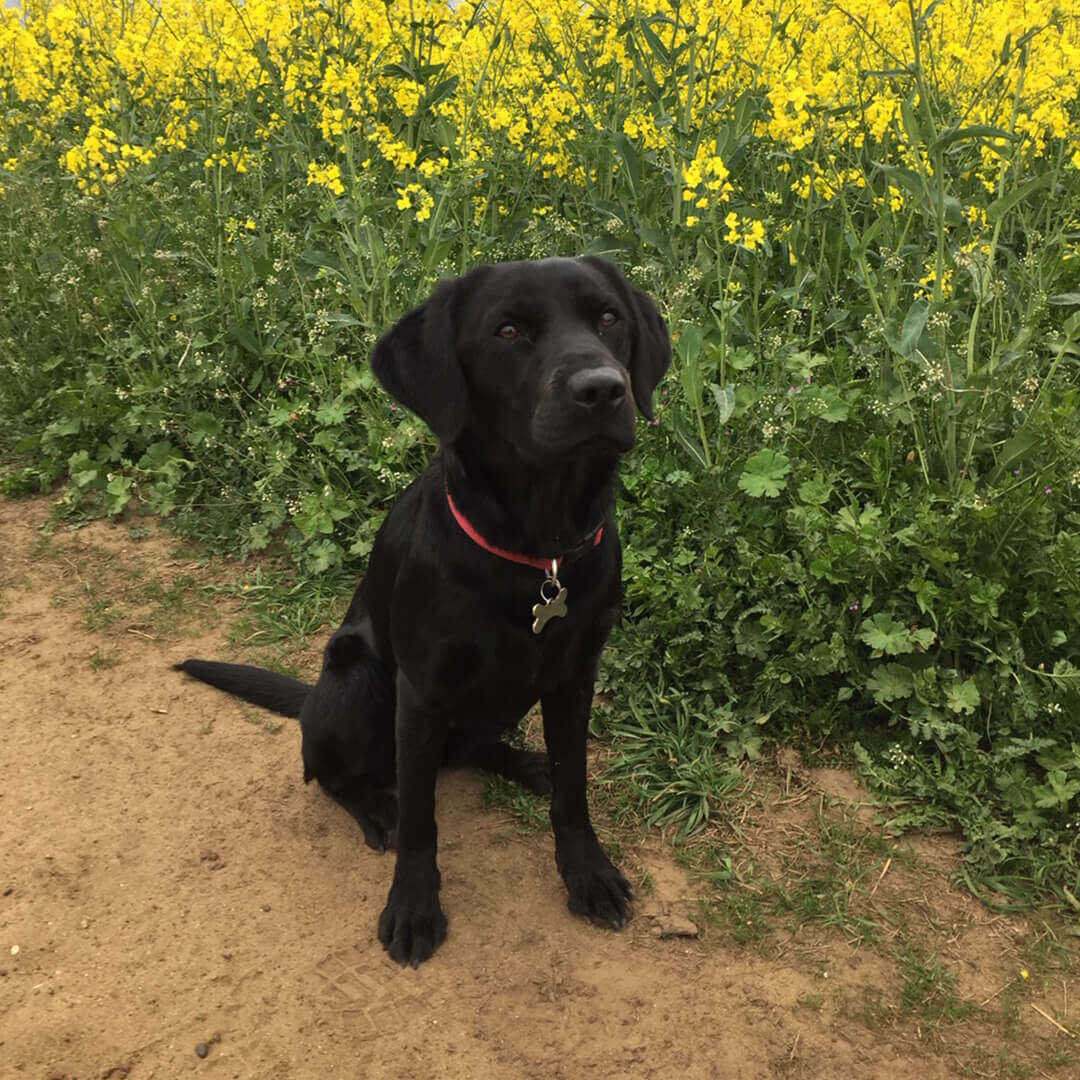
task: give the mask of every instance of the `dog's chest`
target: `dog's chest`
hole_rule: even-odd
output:
[[[550,621],[538,635],[531,632],[532,621],[526,611],[518,626],[504,619],[481,627],[473,624],[470,635],[441,639],[427,673],[432,685],[441,687],[441,704],[453,727],[511,726],[542,696],[592,671],[614,619],[614,613],[576,618],[572,611],[564,618]]]

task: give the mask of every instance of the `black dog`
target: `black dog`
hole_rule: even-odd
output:
[[[393,882],[377,930],[392,959],[418,966],[446,939],[436,862],[435,779],[440,765],[472,764],[551,795],[557,865],[567,885],[570,910],[617,929],[626,921],[632,889],[602,850],[591,825],[586,802],[586,740],[597,661],[621,606],[621,552],[613,518],[617,460],[635,442],[635,408],[650,418],[652,392],[671,360],[668,331],[653,302],[602,259],[586,257],[484,266],[438,287],[428,302],[403,317],[375,346],[373,371],[390,394],[425,420],[441,441],[441,452],[395,504],[376,537],[367,572],[342,624],[326,646],[323,671],[315,687],[261,669],[191,659],[178,669],[286,716],[300,716],[305,782],[313,778],[360,822],[368,845],[382,851],[396,828],[397,859]],[[548,759],[499,741],[539,699]]]

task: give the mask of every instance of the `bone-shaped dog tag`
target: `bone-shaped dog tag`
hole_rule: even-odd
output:
[[[534,619],[531,630],[535,634],[539,634],[551,619],[567,615],[567,591],[566,587],[560,587],[556,595],[550,598],[545,598],[542,603],[534,604],[532,608]]]

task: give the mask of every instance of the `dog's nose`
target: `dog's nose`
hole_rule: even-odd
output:
[[[567,380],[567,386],[571,399],[579,406],[593,413],[613,411],[624,401],[627,389],[624,378],[619,372],[611,367],[605,366],[582,369],[572,374]]]

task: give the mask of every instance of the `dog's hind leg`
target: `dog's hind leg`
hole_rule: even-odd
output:
[[[452,765],[469,765],[512,781],[538,795],[549,795],[552,790],[550,767],[545,753],[515,748],[500,741],[465,744],[451,749],[447,764]]]
[[[380,853],[395,845],[398,810],[396,796],[390,791],[374,787],[366,778],[361,777],[346,781],[335,790],[322,781],[318,781],[323,790],[356,820],[363,832],[367,846]]]
[[[388,790],[395,783],[394,692],[394,668],[380,660],[369,646],[365,623],[343,625],[332,637],[325,650],[323,671],[304,703],[300,716],[305,783],[316,778],[323,789],[358,821],[369,847],[382,852],[392,843],[397,817],[396,799]]]

